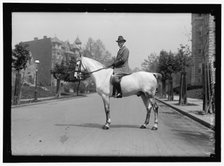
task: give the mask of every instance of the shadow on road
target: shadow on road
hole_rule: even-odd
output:
[[[102,129],[103,125],[104,124],[92,123],[86,123],[82,124],[55,124],[55,126],[70,127],[72,126],[79,127],[96,128]],[[140,128],[140,126],[134,125],[117,124],[116,124],[113,124],[109,127],[112,128]]]
[[[172,131],[173,131],[175,135],[181,138],[181,139],[186,141],[192,144],[195,144],[195,146],[201,145],[204,146],[209,144],[212,145],[215,143],[215,139],[213,131],[208,131],[209,134],[198,131],[186,130],[173,129]]]
[[[55,126],[70,127],[74,126],[75,127],[80,127],[95,128],[100,128],[101,129],[103,125],[102,124],[92,123],[85,123],[83,124],[55,124]]]
[[[136,125],[130,125],[120,124],[122,125],[116,124],[118,125],[114,124],[116,125],[111,125],[111,128],[138,128],[139,130],[140,126]]]

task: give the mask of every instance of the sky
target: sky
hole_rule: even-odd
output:
[[[37,13],[34,12],[30,13],[21,13],[17,12],[12,14],[12,47],[22,41],[28,41],[32,40],[37,36],[40,40],[43,36],[52,37],[56,37],[63,41],[67,40],[72,44],[78,36],[82,42],[83,48],[90,37],[94,40],[100,39],[104,44],[106,49],[115,57],[119,48],[116,42],[118,36],[122,35],[126,40],[125,44],[128,48],[130,52],[129,57],[129,66],[133,69],[136,67],[141,68],[141,63],[152,53],[158,54],[162,50],[176,52],[180,45],[181,44],[186,44],[191,45],[190,41],[191,35],[191,13],[114,13]]]

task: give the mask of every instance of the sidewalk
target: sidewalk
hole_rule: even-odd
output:
[[[42,104],[47,102],[55,100],[55,101],[58,100],[63,100],[76,98],[85,97],[86,95],[81,94],[77,96],[76,95],[62,96],[59,98],[58,98],[54,96],[48,97],[44,97],[38,98],[36,102],[32,101],[35,99],[22,99],[20,100],[21,104],[15,105],[11,105],[11,108],[21,107],[25,106],[29,106],[38,104]]]
[[[187,98],[188,105],[183,106],[179,105],[178,104],[179,100],[179,96],[174,96],[174,100],[172,101],[168,101],[167,98],[163,99],[161,98],[157,98],[157,100],[164,104],[165,104],[170,107],[171,107],[177,111],[189,117],[207,127],[214,130],[215,122],[215,114],[208,114],[204,115],[203,112],[202,107],[203,109],[203,101],[200,99]]]
[[[52,97],[44,97],[38,98],[38,101],[40,101],[52,99],[56,99],[56,97],[54,96],[50,96]],[[33,99],[22,99],[19,101],[24,102],[31,102],[35,99],[31,98]]]

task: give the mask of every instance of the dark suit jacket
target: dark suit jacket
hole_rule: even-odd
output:
[[[122,46],[124,47],[120,48],[117,54],[117,56],[114,63],[114,72],[115,74],[120,73],[130,73],[129,64],[128,66],[129,51],[127,47],[126,46]]]

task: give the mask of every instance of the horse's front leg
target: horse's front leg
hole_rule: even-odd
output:
[[[111,121],[110,116],[110,100],[109,96],[103,95],[102,98],[104,103],[104,107],[106,116],[106,122],[104,126],[103,125],[103,129],[109,129]]]

